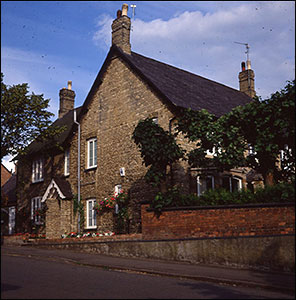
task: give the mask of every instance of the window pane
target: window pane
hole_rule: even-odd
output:
[[[94,221],[94,226],[98,225],[96,223],[96,212],[93,208],[93,215]],[[94,207],[95,204],[95,200],[94,202],[93,205],[94,203],[93,207]]]
[[[223,177],[222,180],[222,187],[228,191],[229,191],[231,190],[230,185],[230,178],[228,177]]]
[[[93,141],[89,141],[89,167],[93,166]]]
[[[92,201],[88,201],[88,225],[90,226],[94,225],[92,223]]]
[[[65,151],[65,164],[64,169],[65,167],[64,171],[65,175],[68,175],[69,173],[69,165],[70,161],[69,160],[69,156],[70,152],[69,149]]]
[[[94,140],[94,165],[97,165],[97,140]]]
[[[241,189],[241,179],[237,178],[232,178],[232,191],[237,191]]]
[[[213,186],[212,179],[213,181],[212,176],[210,176],[206,178],[206,189],[209,190],[213,188]]]

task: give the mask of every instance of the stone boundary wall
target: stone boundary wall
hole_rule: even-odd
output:
[[[290,235],[250,237],[210,238],[168,239],[158,240],[145,240],[141,239],[141,235],[135,235],[130,238],[127,234],[120,237],[88,238],[79,239],[75,238],[41,240],[30,243],[23,244],[22,246],[49,249],[56,249],[76,251],[86,253],[109,255],[119,257],[142,258],[186,262],[197,264],[201,263],[211,265],[264,270],[272,270],[290,272],[295,272],[295,235]]]
[[[153,210],[149,208],[149,204],[141,204],[142,230],[143,239],[154,239],[205,238],[247,236],[282,235],[291,234],[295,233],[295,203],[274,203],[272,204],[255,204],[239,205],[196,207],[174,208],[165,208],[158,217]]]
[[[103,242],[120,241],[127,241],[142,240],[142,234],[119,234],[121,235],[91,237],[75,238],[77,237],[69,238],[45,238],[47,239],[40,238],[36,238],[26,239],[22,236],[3,236],[4,241],[4,245],[23,245],[27,246],[32,245],[62,245],[71,244],[76,245],[74,244],[93,243]]]

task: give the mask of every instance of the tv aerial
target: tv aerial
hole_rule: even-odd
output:
[[[247,55],[247,61],[249,61],[249,51],[250,47],[248,43],[234,42],[235,43],[243,45],[247,46],[246,47],[246,51],[245,52]]]
[[[135,16],[135,11],[136,5],[131,4],[130,7],[131,5],[132,11],[132,17],[134,20]]]

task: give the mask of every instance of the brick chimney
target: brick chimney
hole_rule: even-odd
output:
[[[59,114],[58,118],[60,118],[64,116],[67,112],[73,109],[74,109],[74,105],[75,93],[72,89],[72,81],[68,81],[68,88],[62,88],[59,93],[60,99],[60,108],[58,114]]]
[[[130,18],[127,15],[128,7],[127,3],[122,5],[122,10],[118,10],[117,13],[117,18],[113,21],[112,26],[112,45],[115,45],[122,49],[125,53],[130,54],[131,54],[130,36],[131,22]]]
[[[242,70],[239,74],[238,79],[239,77],[239,87],[240,91],[245,93],[252,98],[256,95],[254,81],[255,76],[254,72],[251,68],[251,64],[250,60],[247,60],[247,68],[246,70],[245,62],[242,62],[241,67],[242,65]]]

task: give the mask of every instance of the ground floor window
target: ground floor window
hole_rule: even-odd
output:
[[[43,224],[43,222],[42,217],[40,213],[41,207],[41,201],[42,197],[35,197],[31,199],[31,219],[34,224],[38,225]]]
[[[224,188],[229,191],[232,192],[238,191],[242,189],[242,179],[234,176],[224,176],[222,179],[222,184],[223,188]]]
[[[96,201],[95,199],[91,199],[86,201],[87,211],[87,228],[90,229],[94,228],[93,229],[97,227],[96,220],[96,212],[94,208],[96,203]]]
[[[16,210],[15,206],[11,206],[13,207],[9,207],[9,217],[8,228],[9,232],[8,232],[10,235],[14,233],[15,229],[15,214]]]
[[[199,196],[206,191],[214,188],[215,183],[214,176],[210,175],[206,176],[198,176],[197,179],[197,195]]]

